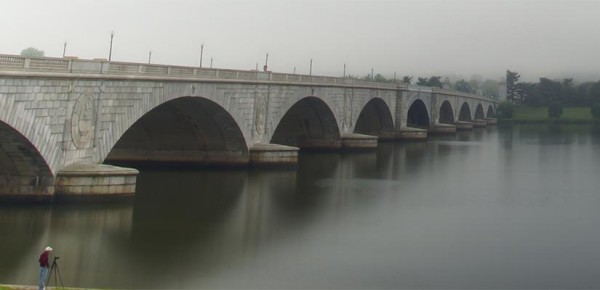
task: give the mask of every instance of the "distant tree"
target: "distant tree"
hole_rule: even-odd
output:
[[[591,113],[594,118],[595,119],[600,120],[600,103],[596,103],[592,105],[591,109]]]
[[[549,118],[554,119],[559,119],[563,112],[563,107],[561,103],[559,102],[554,102],[552,103],[551,103],[548,109],[548,114]]]
[[[566,104],[573,105],[577,105],[576,92],[573,82],[573,78],[566,78],[561,82],[562,88],[561,97],[564,103]]]
[[[471,86],[466,80],[462,79],[461,79],[454,84],[454,89],[457,91],[469,93],[472,93]]]
[[[543,104],[548,105],[554,103],[562,103],[562,99],[561,95],[562,91],[562,84],[559,82],[551,80],[547,78],[540,78],[539,85],[539,89],[538,91]]]
[[[543,103],[539,93],[539,84],[537,83],[522,82],[515,85],[515,93],[517,96],[517,102],[529,106],[541,106]]]
[[[428,78],[424,78],[418,77],[418,80],[417,85],[423,86],[436,87],[443,88],[443,86],[441,80],[441,76],[432,76]]]
[[[589,103],[591,103],[591,104],[600,102],[600,81],[593,83],[589,89]]]
[[[520,76],[517,72],[513,72],[507,69],[506,74],[507,96],[507,100],[513,103],[520,103],[521,99],[516,87],[516,85],[520,77]]]
[[[578,103],[581,104],[588,105],[593,103],[595,103],[590,100],[592,100],[591,95],[591,89],[595,84],[595,82],[585,82],[576,87],[576,98]]]
[[[374,81],[379,82],[388,82],[388,79],[387,79],[382,75],[378,73],[378,74],[375,75],[374,80]]]
[[[29,47],[27,48],[22,50],[20,55],[22,56],[29,57],[44,57],[44,51],[33,47]]]
[[[428,82],[429,84],[429,80],[428,78],[424,78],[418,77],[417,85],[422,86],[427,86]]]
[[[410,84],[412,83],[412,79],[414,79],[410,76],[405,76],[402,78],[402,82],[407,83],[405,84]]]
[[[496,80],[486,79],[486,80],[482,82],[481,86],[482,90],[482,94],[485,96],[493,96],[498,97],[498,90],[500,83],[500,82]]]
[[[431,76],[428,81],[428,83],[427,85],[431,87],[436,87],[443,88],[443,86],[441,80],[441,76]]]
[[[481,88],[482,78],[480,75],[473,75],[469,81],[468,82],[472,93],[478,93],[478,90]]]

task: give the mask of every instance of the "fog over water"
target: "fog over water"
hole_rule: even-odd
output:
[[[209,67],[211,57],[216,68],[253,69],[265,63],[265,54],[269,53],[269,69],[279,72],[309,73],[310,59],[313,59],[313,74],[343,75],[343,66],[347,63],[347,74],[368,75],[373,70],[386,76],[398,75],[427,76],[438,74],[468,78],[475,74],[498,80],[507,69],[519,71],[523,80],[535,80],[539,77],[574,77],[579,80],[599,78],[596,54],[600,49],[600,40],[595,36],[600,25],[600,1],[571,0],[491,1],[447,0],[405,1],[379,0],[182,0],[2,0],[4,15],[0,19],[0,54],[19,54],[25,47],[35,47],[45,51],[47,56],[62,56],[64,45],[67,41],[66,55],[84,58],[108,58],[110,31],[114,31],[113,61],[147,62],[151,50],[153,63],[199,66],[201,47],[204,43],[203,64]]]

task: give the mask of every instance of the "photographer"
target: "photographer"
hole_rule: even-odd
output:
[[[53,250],[49,245],[39,257],[40,271],[39,290],[44,290],[45,286],[46,279],[48,274],[49,264],[49,255],[52,250]]]

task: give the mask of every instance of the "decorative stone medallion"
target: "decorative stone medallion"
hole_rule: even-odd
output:
[[[72,114],[71,123],[71,134],[72,140],[75,146],[80,149],[90,147],[95,131],[95,125],[94,118],[95,114],[94,105],[94,99],[92,93],[82,93],[75,103]]]
[[[256,93],[255,102],[255,130],[258,135],[262,135],[265,133],[266,125],[266,114],[267,100],[267,96],[262,93],[258,92]]]
[[[348,89],[347,91],[346,89],[344,97],[343,112],[343,126],[346,130],[352,127],[352,104],[351,93]]]

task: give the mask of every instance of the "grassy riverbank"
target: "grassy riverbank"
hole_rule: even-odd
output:
[[[588,107],[571,107],[563,108],[563,113],[559,119],[550,119],[548,116],[548,107],[530,107],[520,106],[515,108],[512,118],[502,118],[498,120],[503,123],[563,123],[567,124],[572,123],[572,124],[579,123],[593,123],[599,121],[594,119],[591,113],[591,109]]]

